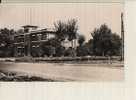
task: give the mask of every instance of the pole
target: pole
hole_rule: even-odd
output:
[[[121,50],[121,60],[124,60],[124,26],[123,17],[123,13],[121,13],[121,39],[122,43]]]

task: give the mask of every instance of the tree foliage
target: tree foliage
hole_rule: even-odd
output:
[[[13,56],[14,50],[13,42],[15,41],[13,41],[15,32],[13,29],[10,30],[6,28],[3,29],[0,29],[0,56],[3,57],[8,57]]]
[[[71,41],[72,41],[72,40],[77,38],[77,32],[78,28],[77,21],[76,19],[71,19],[70,21],[69,19],[66,25],[66,33],[68,36],[68,40]]]
[[[55,30],[57,34],[57,38],[61,41],[62,41],[66,38],[68,38],[69,41],[73,41],[72,40],[77,38],[77,32],[78,28],[77,21],[76,19],[70,19],[72,20],[68,20],[67,22],[60,21],[60,20],[55,23],[54,24]]]
[[[84,45],[78,46],[76,50],[77,54],[77,56],[86,56],[90,55],[90,53],[89,46],[85,44]]]
[[[83,43],[85,42],[85,37],[83,35],[79,35],[78,39],[78,43],[80,46],[84,44]]]
[[[93,51],[95,55],[105,56],[108,55],[119,55],[121,44],[121,40],[120,36],[114,33],[112,33],[111,28],[110,30],[106,24],[104,24],[100,26],[100,28],[94,30],[91,34],[93,38]]]
[[[43,51],[44,55],[51,56],[63,56],[64,54],[65,48],[62,46],[61,45],[60,41],[58,39],[54,38],[55,39],[50,39],[50,40],[42,44],[41,47]]]
[[[71,43],[71,47],[73,48],[69,48],[68,51],[67,49],[64,55],[72,55],[70,56],[75,55],[76,55],[75,50],[73,49],[75,46],[75,42],[73,40],[77,38],[77,32],[78,28],[77,21],[76,19],[71,19],[66,22],[60,21],[56,21],[58,22],[54,23],[55,30],[57,34],[57,39],[62,42],[63,41],[66,39],[68,39]],[[62,50],[62,55],[64,53]],[[61,47],[60,45],[61,49],[64,49]]]
[[[59,20],[60,21],[55,22],[54,24],[55,30],[57,34],[56,37],[59,41],[63,41],[66,37],[66,23],[63,22]]]

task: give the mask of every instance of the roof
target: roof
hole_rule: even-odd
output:
[[[21,27],[25,28],[38,28],[38,26],[30,25],[25,25]]]
[[[23,34],[17,34],[13,36],[18,36],[30,34],[35,34],[43,32],[51,34],[56,34],[56,32],[52,30],[42,29],[40,30],[36,30]]]

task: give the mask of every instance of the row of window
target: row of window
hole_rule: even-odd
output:
[[[47,39],[47,34],[33,34],[31,37],[31,41],[34,41],[45,40]]]
[[[18,36],[14,38],[16,39],[14,39],[16,43],[22,42],[26,41],[24,40],[26,39],[27,42],[30,38],[31,41],[35,41],[46,40],[47,38],[47,34],[34,34],[32,35],[30,36],[32,37],[27,37],[24,39],[24,36]]]
[[[24,47],[24,46],[21,46],[17,47],[16,51],[17,49],[17,56],[23,56],[28,53],[27,48]],[[31,49],[31,51],[37,48],[39,48],[39,45],[33,45]]]

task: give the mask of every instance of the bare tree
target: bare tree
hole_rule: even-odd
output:
[[[74,41],[73,40],[77,38],[77,32],[78,28],[77,21],[76,19],[71,19],[66,22],[60,21],[60,20],[55,23],[54,24],[55,30],[57,34],[57,38],[62,41],[67,37],[69,41],[71,41],[73,48],[74,46]]]
[[[54,28],[57,34],[57,39],[61,41],[63,41],[65,39],[66,35],[65,32],[66,34],[66,23],[63,22],[59,20],[60,21],[55,22],[54,24]]]

